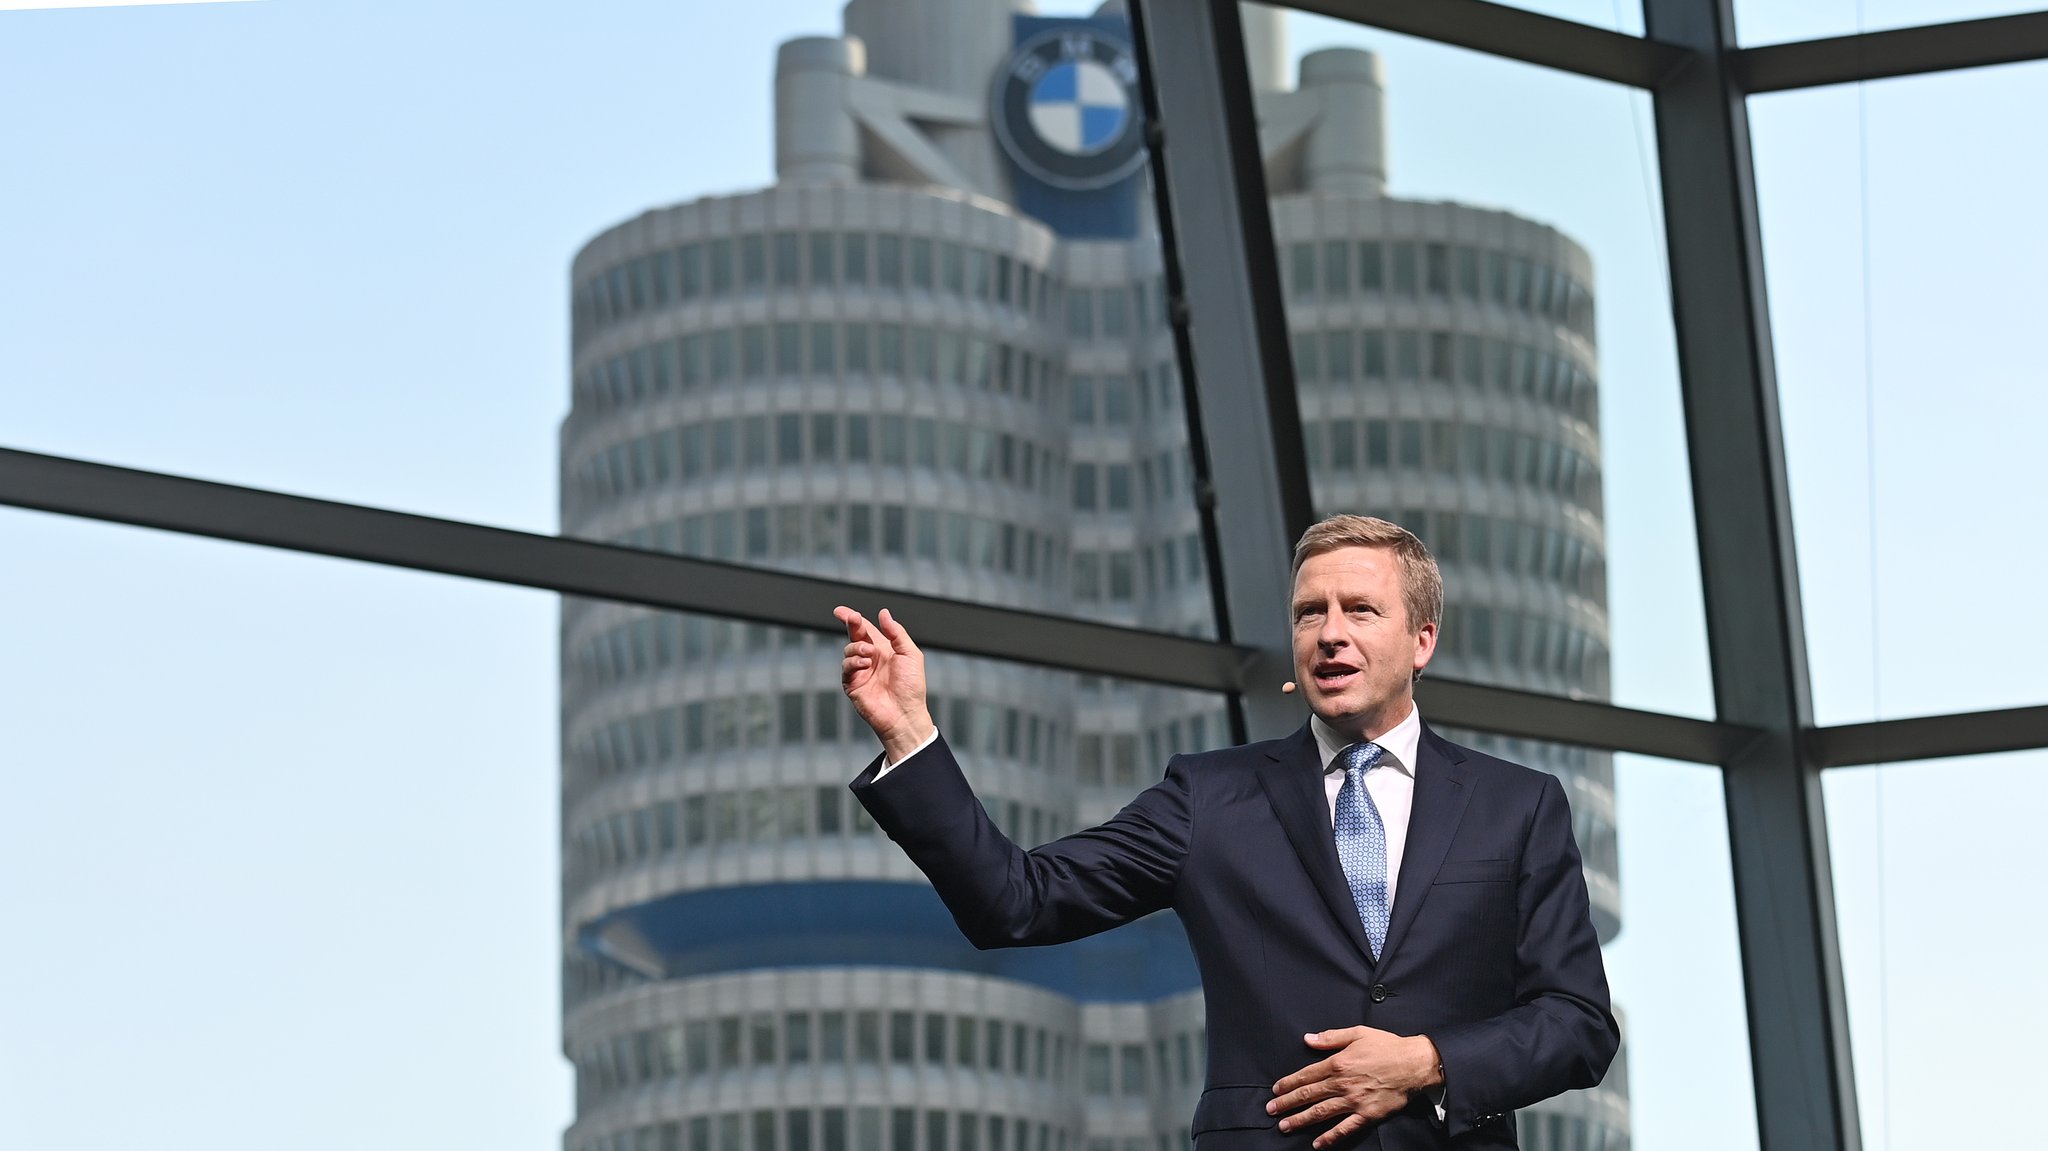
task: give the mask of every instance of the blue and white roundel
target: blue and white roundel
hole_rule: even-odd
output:
[[[1076,156],[1095,155],[1117,142],[1130,118],[1130,100],[1124,86],[1109,68],[1092,59],[1064,61],[1051,67],[1032,87],[1029,112],[1031,124],[1039,138],[1057,150]]]
[[[1024,173],[1047,186],[1072,191],[1106,188],[1128,178],[1143,162],[1145,156],[1137,89],[1138,69],[1128,44],[1098,22],[1065,20],[1021,42],[997,75],[992,102],[995,131],[1005,150]]]

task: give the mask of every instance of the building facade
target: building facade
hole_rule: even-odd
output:
[[[851,0],[844,36],[790,41],[778,54],[775,186],[646,212],[595,237],[574,260],[572,403],[561,441],[563,534],[1170,631],[1213,631],[1159,251],[1151,229],[1128,35],[1119,15],[1043,20],[999,0]],[[563,605],[564,1044],[578,1083],[568,1151],[1145,1151],[1183,1147],[1204,1064],[1201,994],[1179,925],[1165,914],[1065,948],[979,954],[844,788],[874,747],[837,690],[837,640],[728,621],[568,600]],[[1247,30],[1317,509],[1373,511],[1416,528],[1444,561],[1449,605],[1435,674],[1596,697],[1608,690],[1591,261],[1567,236],[1507,213],[1386,196],[1381,70],[1371,53],[1335,49],[1306,56],[1291,87],[1277,13],[1247,8]],[[1154,778],[1170,753],[1228,739],[1215,697],[936,653],[930,660],[935,712],[994,817],[1019,841],[1039,843],[1104,818]],[[1604,755],[1492,740],[1568,783],[1602,939],[1619,931],[1611,769]],[[1626,1148],[1626,1088],[1621,1063],[1606,1085],[1522,1115],[1526,1148]]]

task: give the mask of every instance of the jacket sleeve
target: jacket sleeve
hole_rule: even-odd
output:
[[[973,793],[943,737],[876,779],[880,757],[854,780],[850,788],[877,822],[930,880],[968,940],[980,949],[1055,944],[1094,934],[1169,906],[1191,836],[1191,807],[1185,762],[1177,756],[1163,779],[1106,822],[1026,852],[1003,835]]]
[[[1427,1033],[1438,1049],[1445,1075],[1447,1135],[1454,1140],[1471,1129],[1568,1090],[1593,1087],[1602,1079],[1618,1048],[1620,1035],[1611,1007],[1599,942],[1591,921],[1589,901],[1563,789],[1555,777],[1545,777],[1526,837],[1517,887],[1516,1006],[1494,1017]]]

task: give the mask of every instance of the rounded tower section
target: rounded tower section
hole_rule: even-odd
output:
[[[578,1068],[578,1119],[566,1142],[575,1151],[645,1129],[771,1147],[863,1146],[877,1132],[892,1146],[1066,1147],[1097,1127],[1146,1126],[1191,1102],[1200,1019],[1190,973],[1139,1003],[1175,1030],[1111,1043],[1101,1005],[1132,997],[1116,955],[1075,978],[1028,955],[984,958],[967,947],[905,857],[878,834],[844,784],[873,747],[836,685],[836,640],[732,621],[570,600],[563,612],[565,1049]],[[573,408],[561,432],[563,532],[613,543],[1040,610],[1068,610],[1072,591],[1072,434],[1065,288],[1056,240],[1039,224],[969,195],[888,186],[795,184],[651,212],[594,238],[573,263]],[[934,654],[932,708],[994,817],[1020,842],[1037,843],[1079,827],[1073,677],[1018,665]],[[1159,924],[1104,943],[1142,953]],[[1143,1084],[1141,1106],[1121,1089]]]

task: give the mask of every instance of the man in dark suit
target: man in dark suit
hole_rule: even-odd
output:
[[[1291,610],[1295,675],[1313,717],[1291,737],[1173,758],[1162,779],[1107,822],[1027,852],[1008,841],[984,813],[926,710],[922,653],[886,609],[874,624],[847,607],[835,611],[849,633],[842,669],[845,689],[885,750],[852,784],[863,805],[931,880],[965,934],[980,948],[1048,944],[1084,937],[1170,906],[1183,922],[1203,977],[1209,1042],[1207,1084],[1191,1125],[1200,1151],[1260,1151],[1359,1144],[1391,1151],[1516,1147],[1512,1110],[1601,1079],[1619,1044],[1565,796],[1557,778],[1448,743],[1420,724],[1411,686],[1435,650],[1443,598],[1436,562],[1413,534],[1380,519],[1338,515],[1313,526],[1296,547]]]

